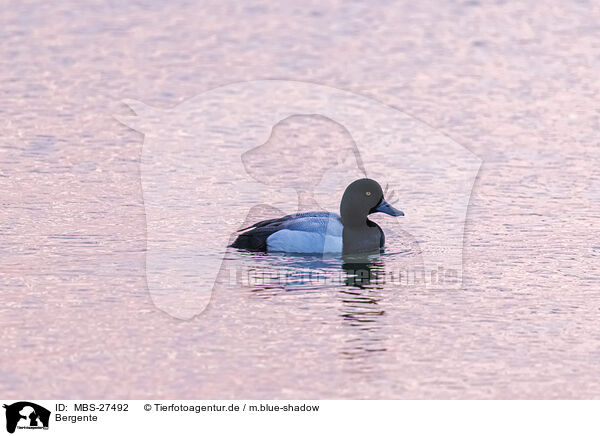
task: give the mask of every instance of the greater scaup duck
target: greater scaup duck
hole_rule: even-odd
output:
[[[346,254],[378,251],[384,247],[385,237],[381,228],[367,218],[370,213],[381,212],[393,216],[404,216],[404,213],[396,209],[385,200],[381,187],[375,180],[364,178],[353,182],[345,189],[340,206],[340,214],[325,212],[308,212],[289,215],[279,218],[264,220],[243,229],[231,246],[235,248],[257,251],[280,252],[313,254],[320,253],[333,253]]]

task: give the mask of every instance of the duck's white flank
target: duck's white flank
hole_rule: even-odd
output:
[[[322,220],[323,224],[315,228],[315,219],[304,229],[300,226],[296,224],[294,229],[283,229],[270,235],[267,239],[267,247],[268,251],[278,252],[301,253],[342,253],[342,236],[343,226],[338,216],[332,215],[328,220]]]

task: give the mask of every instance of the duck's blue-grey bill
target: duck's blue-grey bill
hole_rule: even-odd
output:
[[[392,216],[404,216],[403,212],[395,208],[391,205],[384,199],[383,198],[379,206],[375,209],[377,212],[381,212]]]

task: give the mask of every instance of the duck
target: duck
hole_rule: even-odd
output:
[[[340,203],[340,213],[318,211],[296,213],[277,218],[260,221],[242,229],[230,247],[257,252],[275,252],[305,254],[315,254],[326,253],[347,255],[358,253],[379,252],[383,250],[385,243],[385,235],[380,226],[369,219],[368,215],[379,212],[395,217],[404,216],[403,212],[397,209],[387,202],[380,184],[373,179],[363,178],[350,183],[345,190]]]

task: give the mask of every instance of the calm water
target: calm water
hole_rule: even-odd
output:
[[[0,308],[1,394],[8,398],[526,398],[600,398],[600,237],[599,66],[600,7],[593,2],[558,2],[524,6],[511,2],[322,2],[239,5],[233,2],[133,2],[124,7],[115,1],[82,4],[67,1],[58,6],[40,2],[11,2],[0,11],[0,84],[0,285],[3,302]],[[464,146],[484,160],[470,200],[464,240],[464,288],[439,290],[392,281],[398,266],[420,266],[419,244],[390,217],[376,217],[388,236],[386,254],[369,260],[368,274],[356,273],[351,261],[227,252],[220,284],[204,314],[190,321],[175,320],[154,306],[145,280],[146,220],[140,178],[140,156],[144,137],[113,118],[130,112],[120,101],[129,97],[166,109],[217,86],[254,79],[290,79],[324,84],[373,98],[408,113]],[[249,172],[269,173],[249,154],[242,160]],[[315,205],[309,190],[299,192],[300,209]],[[419,194],[413,188],[398,193],[400,205]],[[341,138],[330,129],[325,143],[334,144]],[[277,211],[252,210],[256,219]],[[386,149],[376,149],[381,162],[385,163]],[[243,204],[239,214],[246,216],[250,205]]]

